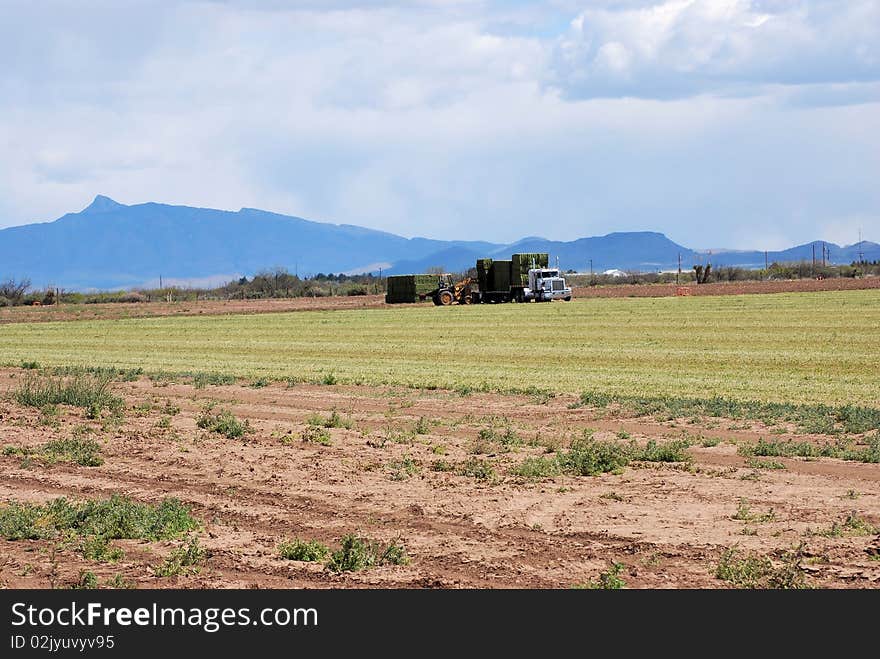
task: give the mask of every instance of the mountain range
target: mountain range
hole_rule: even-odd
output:
[[[87,208],[52,221],[0,229],[0,279],[29,277],[35,287],[52,286],[78,290],[145,287],[163,284],[216,285],[237,277],[280,266],[305,277],[329,272],[398,274],[422,272],[434,266],[453,272],[469,269],[477,258],[509,259],[514,252],[550,252],[553,265],[557,258],[562,269],[601,272],[608,269],[650,271],[677,269],[679,256],[684,270],[699,262],[757,268],[765,266],[764,251],[697,250],[682,246],[658,232],[621,232],[563,242],[530,236],[511,244],[411,238],[352,225],[323,223],[246,207],[236,212],[152,203],[124,205],[100,194]],[[860,250],[866,260],[880,260],[880,244],[869,242],[845,246],[817,241],[765,254],[770,263],[809,260],[814,256],[820,261],[823,247],[830,252],[830,263],[849,263],[858,259]]]

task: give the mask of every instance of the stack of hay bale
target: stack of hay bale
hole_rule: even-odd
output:
[[[439,275],[423,274],[417,275],[396,275],[387,277],[387,291],[385,299],[386,303],[410,303],[419,302],[424,296],[438,288]]]
[[[493,262],[492,258],[485,258],[476,260],[476,266],[479,291],[487,291],[491,289],[488,286],[491,267]]]
[[[547,268],[549,264],[549,255],[546,253],[518,253],[512,255],[511,262],[511,285],[515,287],[522,286],[528,286],[528,271],[532,268]]]
[[[487,290],[492,291],[509,291],[511,284],[511,260],[497,260],[492,262],[488,272],[487,283]]]

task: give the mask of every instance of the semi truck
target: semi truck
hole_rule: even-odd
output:
[[[530,253],[526,254],[513,254],[510,260],[478,259],[476,263],[476,278],[470,277],[456,281],[449,274],[434,275],[408,275],[388,277],[388,293],[385,298],[388,303],[411,302],[430,299],[438,306],[456,304],[519,302],[544,302],[556,300],[570,301],[573,293],[558,268],[550,267],[547,253]]]
[[[514,253],[510,260],[478,259],[476,265],[478,290],[471,290],[471,302],[484,303],[546,301],[559,300],[570,301],[572,292],[558,268],[549,267],[549,255],[545,253]]]

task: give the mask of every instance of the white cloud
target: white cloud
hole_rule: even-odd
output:
[[[407,235],[508,240],[535,234],[561,239],[632,229],[657,229],[688,245],[743,247],[808,240],[820,234],[828,218],[877,217],[880,201],[876,181],[880,168],[880,83],[868,81],[877,64],[870,20],[878,3],[850,2],[834,17],[827,3],[668,2],[535,3],[471,2],[448,3],[176,2],[155,0],[127,3],[126,12],[110,0],[72,2],[13,5],[0,33],[0,79],[0,226],[53,218],[86,205],[98,192],[128,203],[158,201],[225,208],[256,207],[321,220],[366,225]],[[797,56],[807,64],[809,84],[794,79]],[[812,69],[820,51],[834,56],[824,68]]]
[[[773,83],[789,84],[880,81],[880,3],[875,0],[850,0],[842,2],[823,0],[786,0],[763,2],[756,0],[669,0],[644,6],[586,8],[572,21],[570,30],[558,40],[555,51],[554,82],[570,97],[584,98],[625,95],[666,98],[752,87]]]

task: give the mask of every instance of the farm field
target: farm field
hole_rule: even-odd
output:
[[[722,588],[880,587],[880,290],[750,296],[578,300],[568,304],[385,308],[201,317],[170,317],[0,325],[0,553],[0,587],[213,588],[241,587]]]
[[[367,295],[363,296],[306,297],[283,299],[210,300],[159,302],[66,304],[37,307],[28,306],[0,307],[0,325],[11,323],[123,319],[148,317],[253,314],[323,310],[385,308],[384,295]],[[880,289],[880,277],[867,277],[859,279],[793,280],[721,282],[687,286],[693,295],[710,296]],[[676,295],[676,284],[622,285],[575,286],[572,293],[575,298],[665,297]]]
[[[48,366],[81,365],[139,368],[148,373],[204,372],[250,378],[288,379],[299,382],[410,386],[508,392],[540,390],[561,393],[595,392],[628,395],[710,398],[718,396],[744,401],[880,406],[880,290],[768,295],[634,299],[594,299],[544,305],[483,305],[437,309],[431,306],[287,313],[0,325],[0,362],[10,366],[32,361]]]
[[[417,588],[574,588],[880,587],[880,436],[871,432],[808,432],[792,422],[698,416],[638,415],[617,404],[584,404],[574,395],[551,397],[416,390],[396,387],[251,384],[202,385],[124,374],[110,384],[86,374],[74,375],[74,404],[42,404],[41,382],[58,381],[49,371],[7,369],[0,371],[0,472],[0,584],[4,587],[214,588],[237,587],[290,588],[404,587]]]

